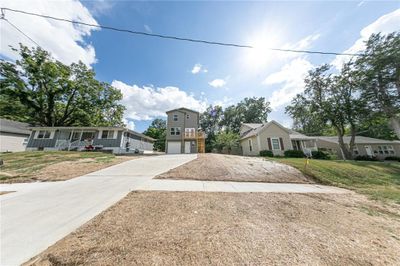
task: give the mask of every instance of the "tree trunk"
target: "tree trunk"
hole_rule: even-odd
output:
[[[391,116],[393,117],[389,117],[390,124],[395,133],[400,140],[400,118],[396,116]]]
[[[336,127],[338,138],[339,145],[342,152],[342,155],[345,157],[342,159],[352,159],[352,154],[349,150],[344,142],[343,138],[344,134],[344,129],[342,130],[341,128],[337,127]]]

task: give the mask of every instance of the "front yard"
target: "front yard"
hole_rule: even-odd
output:
[[[0,154],[0,159],[3,159],[4,164],[0,169],[0,183],[32,182],[37,181],[56,181],[65,180],[79,176],[117,164],[127,160],[132,159],[132,157],[117,157],[112,154],[93,152],[52,152],[37,151],[33,152],[26,152],[6,153]]]
[[[353,161],[319,160],[310,160],[308,165],[305,167],[305,159],[299,158],[271,158],[271,160],[290,165],[296,168],[306,175],[323,184],[341,187],[353,190],[360,193],[368,195],[371,199],[377,199],[385,201],[393,201],[400,204],[400,163],[396,162],[375,162]]]
[[[400,235],[400,210],[383,210],[361,196],[337,194],[241,193],[164,192],[133,192],[118,203],[95,218],[30,261],[27,265],[230,265],[399,265]]]

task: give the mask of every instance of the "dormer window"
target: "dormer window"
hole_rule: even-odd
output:
[[[174,114],[173,117],[173,121],[178,121],[178,114]]]

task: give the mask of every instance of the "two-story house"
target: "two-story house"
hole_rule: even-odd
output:
[[[168,117],[167,120],[166,145],[166,153],[170,154],[191,153],[204,152],[204,135],[199,129],[199,112],[194,111],[186,108],[178,108],[166,112]]]

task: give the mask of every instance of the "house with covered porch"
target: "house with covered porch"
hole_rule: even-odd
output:
[[[69,151],[74,150],[78,151],[87,150],[98,150],[109,151],[115,154],[134,153],[149,153],[153,151],[153,147],[154,139],[145,135],[123,127],[30,127],[31,133],[27,145],[26,150],[62,150]]]
[[[317,139],[313,137],[310,137],[282,126],[281,124],[273,120],[267,123],[242,123],[240,130],[240,142],[242,149],[243,155],[248,156],[254,156],[259,155],[260,151],[264,150],[268,150],[272,151],[274,155],[283,156],[285,150],[301,150],[307,154],[314,150],[318,150],[317,145]]]

